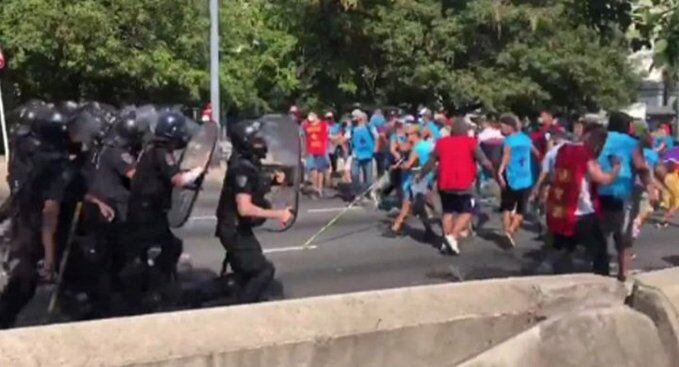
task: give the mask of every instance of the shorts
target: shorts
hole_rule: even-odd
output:
[[[475,201],[474,197],[470,194],[459,193],[449,192],[440,191],[439,193],[441,204],[443,214],[469,214],[473,212],[475,205]]]
[[[328,158],[324,155],[311,155],[307,157],[307,171],[317,171],[321,172],[326,171],[329,167],[329,163]]]
[[[433,180],[433,176],[428,175],[417,182],[417,174],[411,174],[406,180],[403,185],[403,189],[405,194],[405,198],[410,201],[414,201],[417,195],[425,195],[431,191]]]
[[[631,248],[633,244],[632,227],[633,229],[633,221],[637,213],[634,214],[633,205],[626,201],[608,196],[601,196],[599,200],[601,212],[600,217],[601,228],[605,238],[612,236],[617,250],[621,250]]]
[[[668,189],[663,188],[662,197],[662,207],[667,210],[675,209],[679,209],[679,173],[673,172],[674,173],[667,174],[664,180],[665,185]]]
[[[503,190],[501,194],[501,203],[500,207],[501,211],[516,211],[516,214],[523,215],[526,213],[527,202],[530,195],[530,189],[514,190],[508,188]]]

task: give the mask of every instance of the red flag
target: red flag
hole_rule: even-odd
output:
[[[5,61],[3,53],[1,47],[0,50],[0,70],[4,69],[5,65]]]

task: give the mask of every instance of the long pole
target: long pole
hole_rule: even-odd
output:
[[[210,20],[211,24],[210,29],[210,67],[211,83],[210,87],[211,93],[211,98],[212,120],[215,121],[220,127],[220,94],[219,71],[219,18],[218,14],[219,4],[219,0],[210,0]]]
[[[2,95],[1,81],[0,83],[0,122],[2,130],[2,134],[5,157],[6,165],[9,161],[9,151],[8,136],[4,110],[4,105]]]

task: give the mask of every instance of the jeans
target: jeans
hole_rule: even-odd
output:
[[[351,171],[353,191],[354,195],[359,195],[364,192],[372,185],[373,177],[373,172],[372,159],[360,160],[354,157],[352,161]],[[361,182],[361,173],[363,173],[363,182]]]
[[[389,153],[381,152],[376,152],[374,158],[376,163],[377,173],[378,177],[381,177],[386,171],[389,168],[390,158],[391,157]]]

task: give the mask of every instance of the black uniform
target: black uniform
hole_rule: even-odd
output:
[[[275,271],[273,264],[265,258],[260,244],[254,235],[253,227],[257,225],[257,219],[241,217],[238,213],[236,201],[236,194],[248,194],[252,196],[253,203],[261,207],[267,207],[264,198],[271,180],[261,176],[261,168],[258,160],[245,158],[234,153],[229,162],[220,197],[217,212],[218,221],[216,234],[227,251],[226,261],[230,264],[242,289],[240,301],[246,303],[256,302],[260,300],[263,292],[273,279]]]
[[[132,180],[127,220],[129,225],[129,237],[126,242],[127,249],[127,261],[133,261],[136,257],[146,261],[146,251],[153,246],[161,246],[161,252],[155,262],[158,269],[164,276],[169,277],[174,274],[177,262],[182,252],[183,244],[170,230],[167,214],[171,206],[172,192],[173,187],[171,181],[174,176],[180,172],[179,164],[175,158],[172,149],[159,143],[153,143],[144,150],[138,162],[135,175]]]
[[[44,203],[48,200],[59,202],[63,200],[65,192],[73,177],[73,171],[66,155],[61,152],[48,149],[33,151],[31,157],[25,157],[31,168],[30,174],[22,178],[20,188],[13,193],[11,202],[12,220],[9,237],[9,242],[4,244],[5,260],[3,264],[3,278],[7,281],[0,297],[0,328],[7,328],[12,326],[18,314],[34,295],[38,280],[36,265],[43,255],[44,251],[41,240],[42,214]]]
[[[135,158],[126,149],[108,143],[102,147],[93,155],[88,180],[88,194],[102,201],[115,211],[114,219],[110,222],[100,214],[99,206],[86,200],[83,206],[82,222],[78,230],[78,245],[72,254],[74,265],[68,268],[67,281],[85,291],[93,305],[93,316],[106,314],[108,310],[110,293],[117,284],[117,276],[125,262],[125,254],[123,246],[124,235],[127,231],[126,222],[130,185],[130,179],[125,175],[134,168]]]

